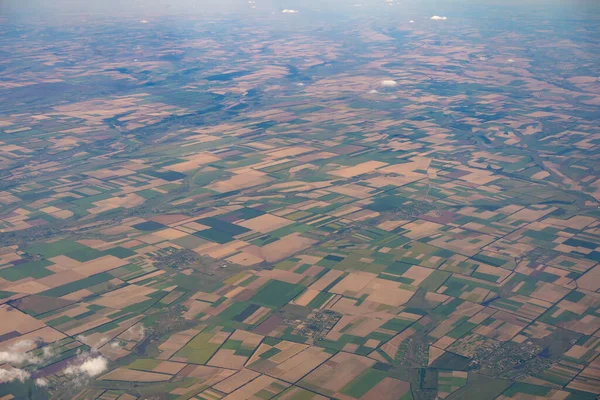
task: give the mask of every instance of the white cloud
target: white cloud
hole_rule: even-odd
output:
[[[515,61],[512,59],[508,59],[507,61],[508,63],[512,63]]]
[[[79,370],[89,376],[94,376],[98,375],[107,369],[108,363],[106,359],[100,356],[93,358],[89,359],[79,366]]]
[[[385,87],[393,87],[397,86],[397,82],[393,80],[383,80],[382,82],[381,80],[381,85]]]
[[[374,94],[378,93],[378,91],[374,89],[368,92],[370,94]]]
[[[143,24],[147,24],[149,22],[146,20],[140,20],[139,22]]]
[[[43,348],[43,357],[46,358],[51,358],[54,354],[52,348],[49,346],[47,346]]]
[[[74,364],[67,367],[63,372],[68,375],[80,376],[87,377],[93,377],[98,375],[105,371],[108,367],[108,360],[101,356],[93,356],[89,353],[84,353],[78,357]]]
[[[24,370],[16,368],[9,369],[0,369],[0,383],[6,383],[18,380],[22,382],[30,378],[30,373]]]
[[[30,359],[35,358],[27,354],[25,349],[31,345],[31,341],[27,340],[23,340],[14,344],[7,349],[7,351],[0,351],[0,363],[11,363],[20,364],[30,360]]]
[[[42,378],[37,378],[35,381],[35,385],[39,387],[44,387],[48,385],[49,383],[46,379]]]
[[[46,359],[52,357],[53,353],[51,347],[44,347],[42,356],[35,356],[27,352],[37,347],[36,342],[29,340],[23,340],[11,345],[6,351],[0,351],[0,363],[8,363],[19,364],[28,363],[37,364],[42,362]]]
[[[432,20],[447,20],[447,17],[443,16],[439,16],[435,15],[430,18]]]
[[[281,11],[283,12],[281,13],[298,13],[298,11],[297,10],[289,9],[285,9]]]
[[[145,336],[145,328],[143,324],[141,322],[130,327],[126,332],[130,335],[131,335],[129,339],[127,340],[132,340],[141,341]]]
[[[31,340],[23,340],[13,344],[4,351],[0,351],[0,363],[21,364],[39,364],[52,357],[54,353],[51,347],[47,346],[42,349],[42,354],[35,356],[29,351],[38,347],[39,343]],[[31,375],[28,371],[10,366],[9,368],[0,368],[0,383],[11,382],[17,380],[23,382],[31,377]]]
[[[414,23],[414,20],[410,20],[409,23]]]

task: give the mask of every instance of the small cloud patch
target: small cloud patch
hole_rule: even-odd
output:
[[[99,375],[103,372],[108,368],[108,360],[101,356],[93,356],[89,354],[81,354],[75,363],[67,367],[63,372],[68,375],[89,377],[93,377]]]
[[[42,356],[34,356],[28,351],[37,347],[36,342],[29,340],[23,340],[14,344],[4,351],[0,351],[0,363],[7,363],[18,364],[27,363],[38,364],[53,356],[52,349],[49,347],[44,347]]]
[[[393,80],[385,80],[381,81],[381,86],[388,87],[393,87],[397,86],[397,82]]]
[[[35,385],[39,387],[46,387],[49,383],[46,379],[42,378],[37,378],[35,381]]]
[[[432,20],[447,20],[447,17],[443,16],[439,16],[435,15],[430,18]]]
[[[23,382],[30,378],[30,373],[24,370],[17,368],[10,368],[8,369],[0,369],[0,383],[7,383],[12,382],[16,380]]]

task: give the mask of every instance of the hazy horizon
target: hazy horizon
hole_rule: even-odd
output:
[[[193,15],[216,13],[244,13],[248,15],[280,12],[284,10],[294,10],[300,17],[304,13],[313,16],[320,13],[344,15],[356,17],[374,15],[400,15],[417,12],[421,17],[442,14],[458,17],[476,12],[484,16],[488,10],[505,9],[515,13],[541,13],[547,16],[570,17],[569,13],[591,17],[600,12],[599,2],[591,0],[577,0],[573,1],[559,0],[546,1],[542,0],[509,1],[489,0],[484,2],[469,0],[451,0],[447,1],[433,0],[298,0],[123,0],[88,1],[68,0],[45,1],[41,0],[7,1],[0,2],[0,15],[8,19],[18,17],[25,17],[33,15],[42,15],[49,19],[75,15],[124,16],[153,16],[182,14]]]

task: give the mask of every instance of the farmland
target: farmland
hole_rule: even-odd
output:
[[[0,17],[0,387],[0,399],[247,399],[328,400],[540,399],[593,400],[600,394],[600,70],[597,11],[539,10],[532,5],[499,6],[479,21],[479,8],[434,19],[429,9],[390,1],[326,11],[307,4],[298,13],[249,2],[241,10],[216,13],[165,11],[165,15],[78,14],[49,22],[41,15]]]

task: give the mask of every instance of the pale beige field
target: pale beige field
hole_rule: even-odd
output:
[[[337,392],[368,368],[374,364],[374,360],[348,353],[341,352],[337,354],[308,375],[301,382],[319,387],[333,392]]]
[[[263,215],[244,221],[237,224],[244,227],[258,232],[267,233],[272,231],[283,227],[293,223],[294,222],[271,214],[263,214]]]
[[[237,372],[228,378],[211,387],[221,392],[226,393],[231,393],[252,380],[258,377],[260,374],[254,371],[247,369],[242,369],[238,372]]]

